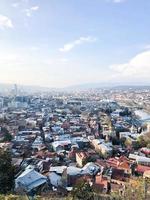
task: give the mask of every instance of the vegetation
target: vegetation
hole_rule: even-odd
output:
[[[9,132],[5,127],[3,127],[1,128],[1,132],[2,132],[4,136],[2,142],[10,142],[12,140],[12,136]]]
[[[12,191],[14,184],[14,168],[11,163],[11,156],[9,152],[7,151],[3,151],[5,150],[0,149],[0,194],[5,194]]]
[[[130,186],[129,186],[126,188],[124,196],[123,195],[122,200],[136,200],[134,199],[139,200],[145,200],[144,189],[144,184],[142,182],[136,181],[135,180],[135,184],[133,184]]]
[[[22,196],[12,195],[0,195],[0,200],[28,200],[26,196]]]
[[[140,136],[137,141],[136,148],[139,149],[137,148],[148,147],[149,149],[150,145],[150,136],[149,138],[150,134],[150,133],[145,134],[144,136]]]
[[[121,195],[119,193],[115,193],[111,194],[114,199],[115,200],[146,200],[150,199],[146,197],[148,195],[146,195],[147,193],[145,189],[145,183],[144,179],[142,179],[136,178],[138,179],[131,180],[129,184],[127,185],[126,186],[124,190]]]
[[[82,199],[87,200],[94,200],[94,193],[92,188],[89,183],[83,180],[81,181],[75,185],[75,186],[72,192],[73,200],[84,200]]]

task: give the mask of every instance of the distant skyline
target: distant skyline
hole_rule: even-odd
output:
[[[112,83],[145,85],[150,84],[150,0],[56,0],[0,0],[0,83],[6,83],[26,85],[34,85],[54,88],[61,87],[61,88],[74,85],[81,85],[85,83]]]

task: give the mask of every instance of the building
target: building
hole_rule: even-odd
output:
[[[90,155],[86,152],[79,152],[77,153],[76,154],[76,160],[77,164],[79,167],[83,167],[83,166],[86,162],[89,156]]]

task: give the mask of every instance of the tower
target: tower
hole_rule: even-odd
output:
[[[18,91],[17,84],[14,84],[14,96],[16,97],[18,93]]]

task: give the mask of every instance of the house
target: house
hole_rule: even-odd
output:
[[[43,140],[41,136],[38,136],[34,141],[32,144],[32,148],[35,149],[36,149],[40,150],[44,145],[43,144]]]
[[[66,187],[67,185],[67,167],[65,166],[57,166],[55,167],[50,167],[49,179],[52,186],[57,187]]]
[[[62,141],[56,141],[52,143],[53,150],[57,152],[59,151],[68,150],[71,148],[71,141],[69,140],[66,140]]]
[[[104,143],[104,139],[93,139],[95,140],[91,140],[91,142],[96,151],[100,151],[99,145],[102,143]]]
[[[26,118],[26,123],[29,127],[34,128],[35,128],[37,123],[36,120],[32,119],[33,118],[28,118],[27,120]]]
[[[77,144],[78,145],[80,149],[82,149],[86,147],[89,147],[90,145],[90,143],[88,139],[84,137],[73,137],[71,140],[73,144]]]
[[[59,175],[63,175],[61,174],[63,173],[66,168],[67,170],[67,167],[65,166],[53,166],[55,167],[51,166],[49,170],[50,172],[54,172]]]
[[[126,174],[131,174],[131,166],[130,168],[131,163],[128,158],[127,158],[123,156],[119,157],[111,158],[107,160],[106,159],[107,166],[113,167],[119,169],[123,169]]]
[[[30,192],[31,190],[36,189],[40,186],[46,183],[47,183],[47,178],[39,173],[33,169],[26,169],[22,174],[15,179],[15,190],[17,191],[21,189],[25,190],[26,192]]]
[[[148,166],[150,166],[150,158],[142,156],[141,156],[134,154],[129,154],[129,159],[135,160],[137,163],[138,164]]]
[[[113,151],[112,146],[112,144],[110,143],[103,143],[99,145],[101,153],[104,157],[108,157],[112,155],[112,149]]]
[[[62,186],[62,177],[54,172],[52,172],[49,174],[49,178],[51,185],[57,188],[57,187]]]
[[[106,143],[105,140],[101,139],[95,139],[91,141],[91,142],[94,147],[96,151],[102,154],[102,156],[107,157],[111,156],[112,155],[113,147],[112,149],[112,144],[110,143]]]
[[[96,177],[96,174],[102,170],[99,166],[93,163],[87,163],[84,167],[80,168],[72,166],[70,166],[67,168],[68,184],[69,186],[73,186],[78,180],[80,177],[83,181],[84,177],[93,178],[95,175]]]
[[[92,162],[88,162],[82,169],[82,173],[84,174],[88,174],[92,176],[96,175],[96,174],[102,170],[103,169],[99,168],[101,167]]]
[[[86,152],[79,152],[77,153],[76,154],[76,161],[78,166],[81,167],[84,165],[87,160],[87,159],[89,156],[90,155]]]
[[[136,170],[135,168],[135,172],[139,175],[142,175],[146,173],[144,172],[150,171],[150,166],[137,165]]]
[[[111,182],[118,183],[119,184],[125,181],[126,180],[125,177],[125,173],[123,169],[112,168]]]
[[[47,157],[45,160],[40,160],[36,165],[37,168],[40,173],[47,172],[48,172],[51,164],[51,162],[50,158]]]
[[[143,177],[144,178],[150,178],[150,170],[148,170],[144,172]]]
[[[61,186],[62,182],[67,185],[70,186],[74,185],[78,179],[78,178],[86,176],[91,177],[95,176],[97,173],[101,171],[100,167],[97,165],[93,163],[88,163],[83,167],[81,168],[73,166],[68,166],[70,167],[64,166],[60,166],[50,167],[49,179],[50,179],[51,184],[53,184],[55,186]],[[53,180],[55,176],[56,180]]]
[[[143,153],[148,156],[149,154],[150,156],[150,149],[145,147],[146,148],[142,147],[144,148],[141,148],[140,152],[141,150],[141,153]]]
[[[122,138],[126,138],[130,136],[131,136],[131,132],[121,132],[119,133],[120,139]]]
[[[113,117],[119,117],[121,112],[123,112],[123,110],[122,109],[118,109],[114,111],[113,111],[111,115]]]
[[[109,188],[108,185],[109,187],[109,183],[106,177],[105,179],[102,175],[103,174],[97,174],[95,178],[95,181],[93,186],[96,191],[100,191],[102,193],[107,193]]]

